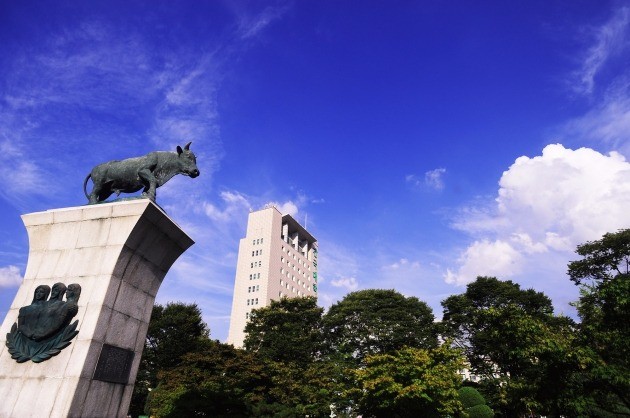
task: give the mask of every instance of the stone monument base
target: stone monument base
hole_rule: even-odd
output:
[[[0,417],[126,417],[156,295],[164,277],[174,262],[193,242],[160,208],[146,199],[51,210],[22,216],[29,238],[29,257],[24,279],[0,330]],[[78,320],[78,334],[56,355],[39,363],[28,360],[20,364],[13,359],[6,344],[7,335],[18,320],[20,308],[30,305],[36,288],[41,285],[51,286],[56,283],[77,283],[81,288],[77,314],[72,321]]]

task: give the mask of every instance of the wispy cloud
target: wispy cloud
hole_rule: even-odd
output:
[[[610,89],[608,94],[595,106],[585,114],[562,125],[554,134],[571,143],[587,143],[593,146],[602,146],[608,149],[616,150],[630,157],[630,98],[628,94],[630,90],[630,78],[617,81]]]
[[[405,177],[405,181],[412,186],[416,188],[422,188],[440,191],[444,189],[444,177],[447,171],[445,168],[435,168],[437,169],[430,170],[424,173],[424,176],[419,176],[415,174],[410,174]]]
[[[254,14],[243,13],[239,22],[239,32],[242,39],[246,39],[254,37],[258,35],[273,22],[279,19],[286,13],[289,8],[288,4],[283,5],[266,7],[262,12]]]
[[[353,291],[358,289],[359,285],[357,279],[354,277],[344,277],[331,280],[330,283],[333,287],[342,288],[346,291]]]
[[[630,13],[630,8],[623,7],[616,10],[610,20],[600,27],[592,31],[593,43],[588,49],[583,57],[581,67],[575,72],[573,84],[574,91],[583,94],[589,95],[593,93],[596,86],[596,79],[598,75],[609,61],[618,56],[627,50],[629,43],[628,37],[629,33]]]

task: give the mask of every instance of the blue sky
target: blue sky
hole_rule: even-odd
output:
[[[272,202],[307,226],[320,243],[320,305],[327,307],[354,289],[391,288],[426,301],[440,318],[440,300],[459,292],[478,275],[492,275],[543,291],[553,299],[557,312],[575,314],[569,304],[579,293],[565,275],[576,245],[630,225],[630,27],[630,7],[619,1],[360,2],[302,1],[2,2],[0,12],[0,319],[10,306],[27,264],[28,241],[20,214],[86,204],[81,182],[94,165],[158,150],[171,150],[192,140],[202,175],[194,180],[179,176],[158,191],[158,202],[197,242],[169,271],[156,300],[198,303],[215,339],[226,339],[239,238],[244,236],[248,211]]]

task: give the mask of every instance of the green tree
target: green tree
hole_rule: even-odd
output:
[[[363,290],[348,294],[344,299],[332,306],[323,318],[323,329],[326,348],[328,355],[356,365],[363,364],[367,355],[384,354],[406,347],[428,348],[437,346],[437,332],[432,311],[427,304],[414,297],[406,297],[393,290]]]
[[[230,345],[210,341],[204,350],[185,355],[179,366],[160,372],[160,384],[150,395],[148,404],[151,415],[158,417],[205,416],[220,417],[294,417],[298,416],[329,417],[331,410],[330,406],[344,390],[338,378],[342,374],[333,363],[317,362],[304,366],[292,362],[282,363],[259,357],[256,353],[234,348]]]
[[[205,349],[185,355],[178,366],[161,371],[159,385],[152,391],[148,401],[148,409],[151,415],[162,418],[190,416],[239,417],[252,416],[251,404],[265,401],[265,391],[273,384],[267,372],[265,363],[256,360],[252,354],[218,342],[207,342]]]
[[[130,408],[130,415],[135,416],[144,414],[146,401],[149,391],[158,385],[158,372],[177,366],[181,361],[182,356],[187,353],[197,351],[208,341],[209,331],[201,316],[201,312],[196,304],[187,304],[179,303],[170,303],[165,306],[155,304],[149,325],[144,349],[136,380]]]
[[[436,348],[427,349],[406,347],[389,354],[379,354],[366,357],[366,366],[355,371],[362,394],[359,404],[359,410],[365,417],[431,417],[450,416],[463,411],[457,390],[463,380],[458,371],[464,367],[464,359],[460,350],[450,348],[448,343]]]
[[[463,386],[458,391],[460,401],[464,409],[464,415],[468,418],[491,418],[495,415],[491,408],[487,405],[483,396],[475,388],[468,386]]]
[[[472,371],[483,378],[481,387],[486,393],[494,408],[505,416],[518,416],[528,411],[545,412],[553,415],[567,409],[569,401],[566,394],[568,377],[576,367],[577,357],[571,344],[575,341],[575,325],[568,317],[554,316],[551,301],[544,294],[531,290],[521,290],[519,285],[509,281],[500,281],[495,278],[481,277],[469,285],[464,294],[451,296],[442,302],[444,309],[442,328],[445,336],[453,338],[457,346],[464,349]]]
[[[576,252],[583,258],[569,263],[568,273],[572,281],[580,287],[580,297],[576,305],[581,322],[580,327],[580,341],[584,349],[588,351],[590,359],[578,379],[581,387],[583,413],[598,416],[630,416],[630,228],[613,233],[607,233],[599,240],[586,243],[578,246]]]
[[[314,361],[321,348],[321,320],[324,309],[317,306],[315,297],[305,297],[303,298],[283,298],[278,301],[272,301],[270,305],[253,311],[245,328],[246,336],[244,342],[245,350],[257,353],[258,357],[280,362],[292,362],[304,365]]]

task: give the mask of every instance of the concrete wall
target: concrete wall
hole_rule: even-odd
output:
[[[142,199],[62,209],[29,214],[22,216],[29,238],[29,259],[24,279],[0,330],[0,417],[105,417],[126,416],[156,294],[166,273],[174,262],[193,242],[164,212],[149,200]],[[36,287],[43,284],[51,286],[56,282],[81,284],[82,289],[77,317],[79,334],[56,356],[41,363],[18,363],[10,357],[6,345],[6,335],[17,320],[19,309],[30,304]],[[106,382],[92,378],[104,344],[134,351],[134,357],[127,384]]]

